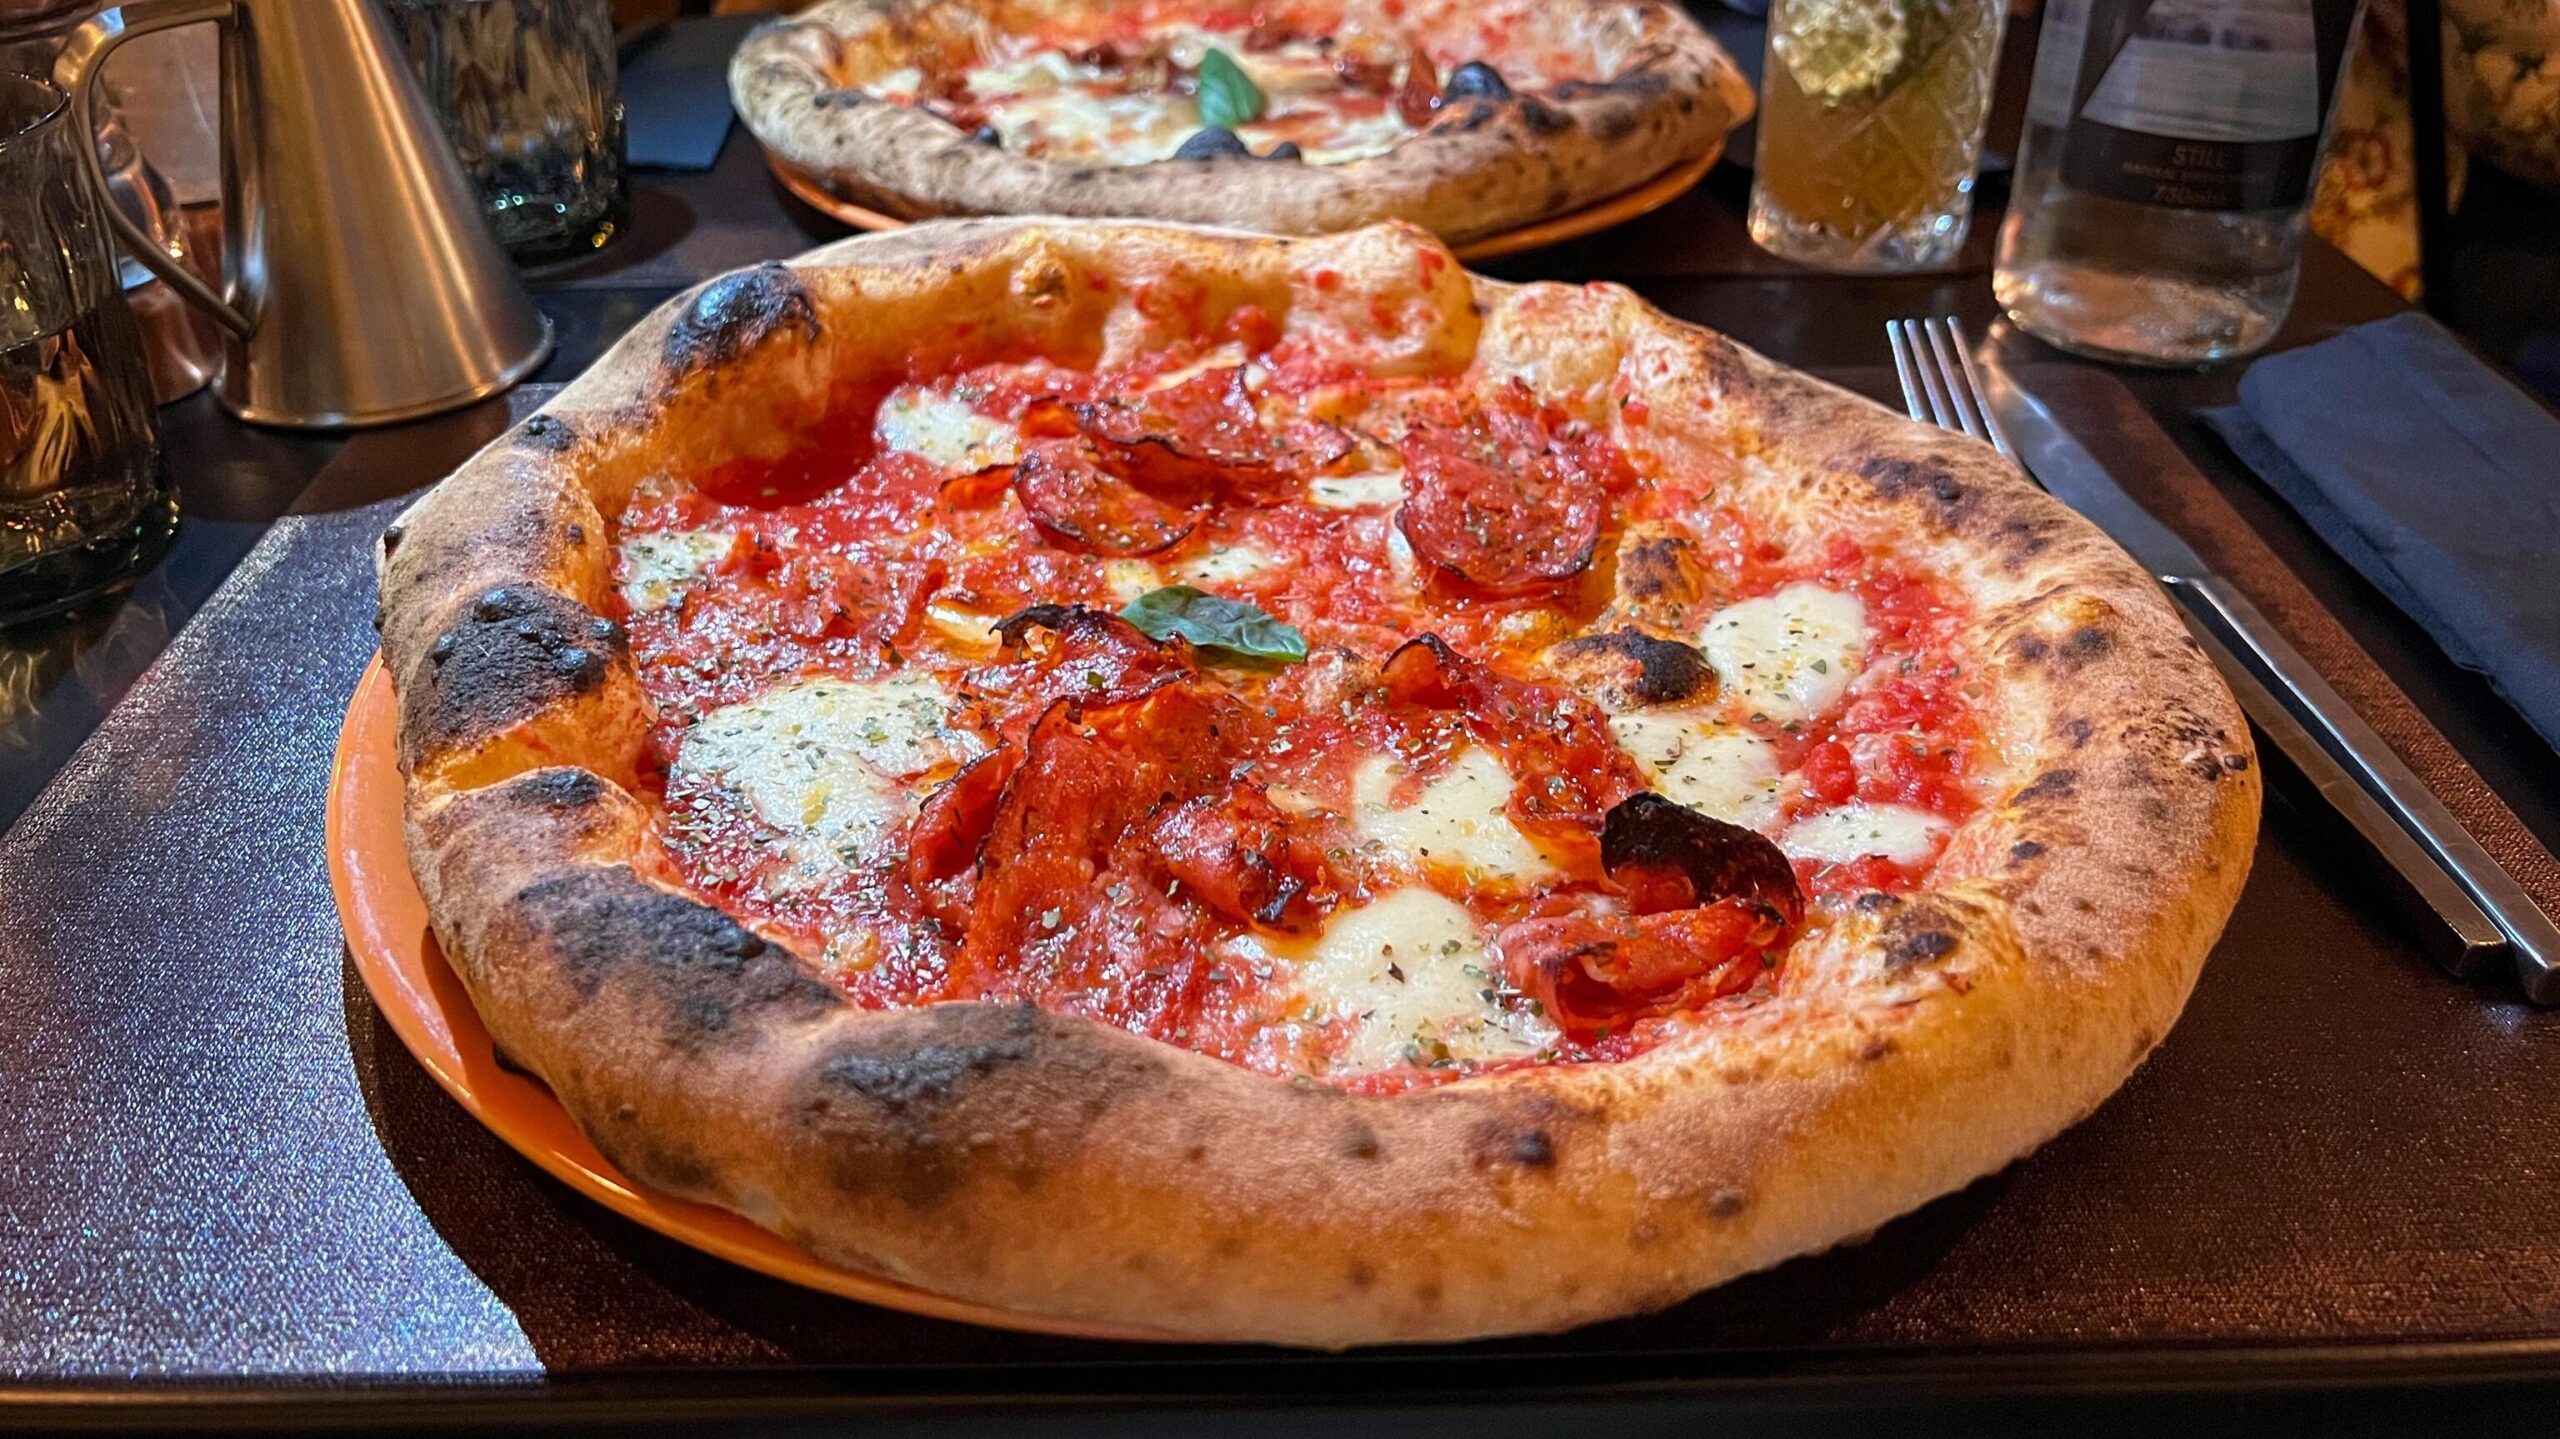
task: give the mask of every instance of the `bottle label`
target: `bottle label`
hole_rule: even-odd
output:
[[[2058,0],[2041,45],[2031,114],[2063,128],[2061,174],[2077,190],[2151,206],[2222,211],[2289,209],[2304,203],[2316,170],[2323,127],[2358,10],[2357,0]]]

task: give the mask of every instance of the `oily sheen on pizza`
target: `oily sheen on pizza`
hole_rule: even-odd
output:
[[[1709,151],[1751,112],[1752,93],[1729,57],[1681,10],[1660,0],[1265,0],[826,0],[752,34],[732,61],[731,86],[740,114],[772,153],[848,198],[904,216],[1017,213],[1155,217],[1297,233],[1333,232],[1392,218],[1415,221],[1456,242],[1512,228],[1616,194]]]
[[[835,1262],[1012,1309],[1213,1337],[1334,1346],[1552,1328],[1651,1307],[1871,1228],[2019,1156],[2097,1106],[2167,1032],[2247,873],[2259,781],[2234,703],[2140,568],[1984,447],[1910,424],[1604,286],[1507,285],[1472,277],[1410,226],[1295,241],[1137,222],[962,221],[847,242],[711,282],[646,320],[593,370],[443,483],[384,536],[382,646],[399,694],[411,856],[441,941],[503,1053],[545,1080],[600,1149],[640,1183],[732,1209]]]

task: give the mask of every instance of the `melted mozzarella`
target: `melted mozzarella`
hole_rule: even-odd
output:
[[[1321,137],[1313,143],[1303,143],[1303,160],[1310,164],[1335,164],[1386,153],[1414,132],[1390,109],[1378,115],[1364,118],[1334,117],[1317,132]],[[1248,126],[1245,134],[1250,142],[1255,126]]]
[[[1780,837],[1780,848],[1792,857],[1834,864],[1845,863],[1869,856],[1881,856],[1900,865],[1917,866],[1933,857],[1946,822],[1926,812],[1898,805],[1872,805],[1860,802],[1801,818]]]
[[[1309,482],[1309,503],[1324,508],[1346,510],[1385,507],[1400,504],[1405,497],[1404,476],[1402,470],[1387,470],[1342,476],[1318,477]]]
[[[878,440],[887,449],[917,454],[947,472],[966,473],[1013,462],[1020,454],[1020,435],[1008,422],[979,414],[963,399],[904,385],[882,400],[875,424]]]
[[[692,585],[730,552],[736,537],[723,531],[681,531],[625,535],[618,547],[621,594],[630,612],[641,613],[675,605]]]
[[[1176,576],[1189,583],[1207,586],[1233,584],[1251,580],[1279,562],[1277,556],[1248,544],[1218,545],[1175,567]]]
[[[1458,750],[1445,768],[1404,807],[1391,804],[1398,768],[1384,757],[1372,757],[1354,773],[1354,824],[1362,835],[1408,863],[1453,866],[1474,878],[1529,882],[1552,876],[1557,868],[1504,813],[1514,780],[1489,751],[1470,744]]]
[[[1089,159],[1117,165],[1141,164],[1168,158],[1200,124],[1196,103],[1187,97],[1146,94],[1097,96],[1072,88],[1013,97],[992,108],[990,118],[1007,149],[1065,159]]]
[[[925,605],[924,620],[950,651],[964,657],[979,658],[994,655],[1002,647],[994,628],[1002,616],[964,605],[943,596],[937,596]]]
[[[1051,91],[1063,85],[1097,79],[1103,74],[1099,69],[1080,65],[1060,50],[1039,50],[1014,59],[987,63],[967,71],[966,83],[971,92],[981,98]]]
[[[909,66],[881,74],[864,83],[863,88],[884,98],[902,102],[910,102],[919,94],[926,78],[920,68]]]
[[[1856,598],[1811,582],[1798,582],[1768,595],[1729,605],[1708,619],[1699,644],[1728,691],[1741,699],[1751,711],[1779,723],[1807,720],[1828,711],[1841,701],[1862,660],[1870,635],[1863,606]]]
[[[946,728],[947,696],[931,682],[908,678],[861,682],[828,678],[802,681],[711,712],[686,732],[670,772],[671,780],[700,783],[714,794],[743,807],[779,835],[773,847],[791,864],[793,880],[811,884],[841,873],[908,813],[909,788],[900,781],[977,749],[974,736]]]
[[[1505,1006],[1491,975],[1484,934],[1466,908],[1430,889],[1408,888],[1391,891],[1368,904],[1338,911],[1326,922],[1296,972],[1293,989],[1323,1018],[1346,1023],[1349,1037],[1332,1059],[1337,1072],[1368,1072],[1408,1063],[1427,1064],[1436,1059],[1479,1061],[1526,1057],[1556,1038],[1554,1028],[1534,1013]]]
[[[1721,724],[1693,712],[1648,710],[1610,716],[1608,723],[1617,742],[1645,772],[1658,792],[1682,805],[1721,820],[1757,829],[1766,827],[1778,814],[1781,773],[1771,746],[1753,733]]]
[[[1105,567],[1105,583],[1113,602],[1123,608],[1146,594],[1163,586],[1162,576],[1154,564],[1144,559],[1120,559],[1109,561]]]
[[[1212,371],[1246,367],[1248,352],[1242,342],[1230,342],[1215,348],[1191,363],[1167,372],[1147,384],[1145,388],[1150,392],[1168,390]],[[1248,384],[1253,378],[1248,374]]]

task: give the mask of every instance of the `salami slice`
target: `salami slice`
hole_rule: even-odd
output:
[[[1754,984],[1803,917],[1806,903],[1788,859],[1762,834],[1694,812],[1655,793],[1636,793],[1610,809],[1603,826],[1600,854],[1610,879],[1624,891],[1634,914],[1533,919],[1509,926],[1496,939],[1513,981],[1536,995],[1566,1032],[1585,1038],[1622,1028],[1630,1022],[1691,1009]]]
[[[1021,750],[1006,745],[976,758],[925,798],[910,826],[906,874],[912,884],[927,885],[956,878],[972,868],[991,827],[1005,785],[1021,762]]]
[[[1165,388],[1133,397],[1071,405],[1077,427],[1105,451],[1106,462],[1141,488],[1169,500],[1215,497],[1263,504],[1295,492],[1295,478],[1350,453],[1351,440],[1338,426],[1298,418],[1275,430],[1266,424],[1247,386],[1242,365],[1208,370]]]
[[[1586,1041],[1624,1030],[1630,1023],[1693,1009],[1752,986],[1770,966],[1765,957],[1785,934],[1764,909],[1740,899],[1651,915],[1581,916],[1526,920],[1499,931],[1495,941],[1511,982],[1538,998],[1550,1018],[1568,1034]]]
[[[1610,476],[1626,464],[1613,447],[1536,406],[1517,385],[1454,420],[1415,424],[1396,444],[1405,468],[1406,497],[1397,523],[1419,558],[1482,589],[1499,594],[1523,593],[1569,580],[1589,568],[1601,534]]]
[[[1196,991],[1214,943],[1236,921],[1305,916],[1324,871],[1313,847],[1285,833],[1285,818],[1234,778],[1235,763],[1261,741],[1254,711],[1220,689],[1187,684],[1168,686],[1136,700],[1101,706],[1052,705],[1031,728],[1021,766],[1006,784],[981,848],[963,954],[962,992],[1021,998],[1074,1010],[1080,997],[1110,992],[1114,1019],[1163,1038],[1159,1023],[1196,1011]]]
[[[1116,614],[1083,606],[1036,605],[1015,613],[995,625],[1004,652],[995,663],[966,672],[962,687],[977,696],[1092,705],[1126,702],[1196,673],[1184,647],[1159,643]]]
[[[1031,441],[1013,468],[1013,485],[1023,507],[1048,540],[1098,557],[1125,557],[1157,553],[1180,543],[1199,523],[1196,510],[1156,498],[1103,466],[1091,446],[1079,440]]]

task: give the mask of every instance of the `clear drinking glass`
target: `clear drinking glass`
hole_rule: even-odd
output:
[[[490,223],[501,244],[520,262],[562,260],[602,247],[627,219],[625,115],[618,84],[617,52],[608,0],[388,0],[411,62],[471,178],[487,204]]]
[[[158,448],[151,388],[136,325],[123,293],[104,217],[79,168],[77,147],[90,139],[74,125],[61,92],[30,76],[0,73],[0,624],[57,612],[132,579],[156,561],[176,527],[174,491]]]
[[[1961,247],[1970,223],[1973,188],[2006,9],[2005,0],[1776,0],[1770,13],[1749,231],[1761,246],[1783,257],[1826,269],[1874,273],[1923,268],[1945,262]]]

